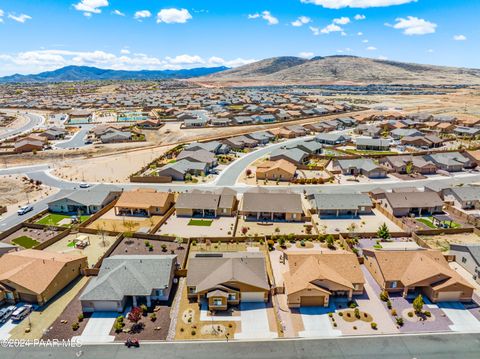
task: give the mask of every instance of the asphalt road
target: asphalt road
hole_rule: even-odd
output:
[[[93,126],[94,125],[90,125],[86,124],[88,125],[82,125],[82,126],[78,132],[74,134],[74,136],[68,140],[58,143],[54,146],[57,148],[65,149],[80,148],[86,146],[85,142],[85,138],[88,133]]]
[[[24,125],[18,128],[14,129],[10,129],[8,130],[4,133],[0,135],[0,140],[2,140],[30,131],[36,127],[39,126],[44,123],[45,120],[44,117],[36,114],[30,113],[26,114],[22,114],[28,118],[28,122]]]
[[[381,359],[478,359],[480,351],[480,334],[424,334],[422,335],[407,335],[364,337],[352,337],[329,339],[282,339],[266,341],[232,342],[197,342],[181,343],[177,342],[161,343],[142,343],[140,347],[128,349],[122,344],[86,345],[79,348],[60,348],[42,347],[6,348],[0,349],[2,359],[22,359],[26,358],[47,359],[111,359],[156,358],[167,359],[176,358],[215,359],[219,358],[242,359],[316,359],[320,358],[337,359],[358,359],[362,358]]]

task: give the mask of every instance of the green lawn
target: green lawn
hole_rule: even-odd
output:
[[[66,218],[70,219],[71,215],[54,214],[50,214],[46,216],[37,221],[36,224],[55,226],[57,226],[60,221]],[[86,221],[89,217],[90,216],[82,216],[81,215],[80,220],[82,222]],[[67,227],[69,225],[63,225]]]
[[[429,218],[418,218],[417,221],[423,224],[424,224],[430,228],[435,229],[436,229],[440,228],[433,224],[433,218],[431,217],[427,217]],[[457,228],[461,227],[461,225],[455,222],[452,222],[450,228]]]
[[[29,249],[41,243],[36,240],[35,240],[30,237],[26,236],[22,236],[17,238],[16,238],[11,241],[12,243],[20,246],[26,249]]]
[[[188,224],[188,225],[195,226],[211,226],[211,225],[213,222],[213,220],[194,219],[193,219],[191,219]]]

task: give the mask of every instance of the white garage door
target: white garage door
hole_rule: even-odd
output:
[[[458,301],[460,297],[462,292],[458,291],[454,291],[456,292],[440,292],[438,295],[437,302],[443,302],[454,301]]]
[[[97,311],[117,311],[117,302],[113,301],[112,302],[106,301],[100,301],[98,302],[94,302],[94,310]]]
[[[264,293],[262,292],[243,292],[241,295],[241,301],[246,302],[264,302]]]

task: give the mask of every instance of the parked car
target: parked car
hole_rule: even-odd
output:
[[[24,206],[20,208],[17,212],[18,215],[23,215],[33,210],[33,206],[27,205],[28,206]]]
[[[12,314],[11,317],[12,321],[17,322],[18,322],[24,319],[32,310],[32,306],[30,305],[19,306]]]
[[[14,306],[10,306],[0,309],[0,324],[2,324],[8,321],[14,311],[15,311],[16,307]]]
[[[91,185],[87,183],[82,183],[78,186],[81,188],[89,188]]]
[[[137,338],[128,338],[125,343],[125,347],[126,345],[128,348],[132,347],[136,347],[138,348],[140,346],[139,341]]]

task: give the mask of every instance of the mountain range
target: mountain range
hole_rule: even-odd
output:
[[[84,81],[107,80],[150,80],[173,79],[185,79],[195,77],[208,75],[217,72],[229,69],[223,66],[219,67],[203,67],[190,69],[172,70],[151,70],[131,71],[104,69],[94,67],[82,66],[66,66],[53,71],[42,72],[38,74],[26,75],[15,74],[10,76],[0,77],[0,83],[22,83],[45,82],[75,82]]]
[[[225,71],[194,79],[194,81],[207,84],[226,85],[268,85],[291,84],[432,84],[436,85],[445,84],[480,84],[480,69],[476,69],[440,66],[416,64],[351,56],[336,56],[316,57],[309,59],[288,56],[271,58],[263,60]]]

